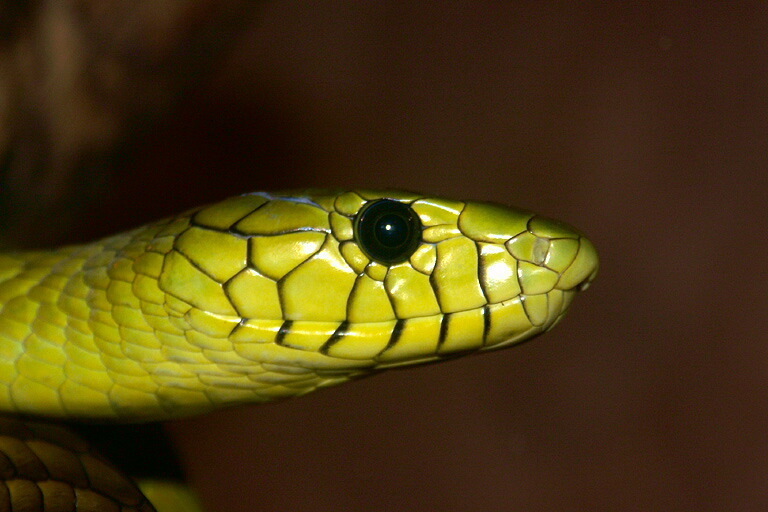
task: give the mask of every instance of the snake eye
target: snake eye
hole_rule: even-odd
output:
[[[421,223],[417,214],[406,204],[392,200],[384,199],[369,203],[358,213],[354,226],[354,235],[359,246],[370,259],[386,265],[403,262],[411,256],[418,246],[421,240]]]

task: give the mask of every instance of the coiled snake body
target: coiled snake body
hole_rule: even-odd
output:
[[[0,468],[6,483],[0,487],[0,510],[154,510],[133,484],[79,441],[58,428],[16,417],[72,418],[128,422],[158,420],[200,413],[235,404],[270,401],[295,396],[389,368],[428,362],[512,345],[551,329],[562,317],[578,289],[584,289],[597,273],[597,257],[593,245],[570,227],[526,212],[485,203],[463,202],[390,191],[250,193],[89,244],[50,251],[0,254],[0,409],[8,415],[0,426]]]

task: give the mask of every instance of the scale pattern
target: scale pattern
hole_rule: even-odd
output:
[[[0,510],[14,512],[81,512],[88,511],[111,512],[151,512],[156,511],[133,482],[97,455],[92,453],[84,442],[64,429],[53,425],[0,417]]]
[[[243,195],[90,244],[45,252],[0,254],[0,410],[59,417],[158,419],[191,414],[231,404],[269,401],[302,394],[386,368],[421,363],[514,344],[548,330],[561,319],[577,290],[586,287],[597,271],[597,257],[593,245],[570,227],[523,211],[482,203],[461,202],[391,191],[270,193]],[[369,260],[354,240],[353,217],[368,201],[384,197],[405,202],[419,215],[423,228],[421,244],[407,262],[388,266]]]

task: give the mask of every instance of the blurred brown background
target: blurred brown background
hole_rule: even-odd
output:
[[[42,245],[91,239],[192,205],[244,191],[302,186],[389,186],[518,205],[566,220],[587,232],[602,253],[602,272],[590,290],[576,300],[569,316],[553,333],[515,349],[409,371],[398,371],[276,405],[236,409],[170,424],[192,478],[211,511],[443,510],[447,511],[656,510],[766,510],[768,503],[768,358],[766,280],[768,159],[768,7],[765,3],[585,4],[522,2],[319,2],[138,2],[129,10],[119,1],[73,1],[0,6],[0,205],[6,244]]]

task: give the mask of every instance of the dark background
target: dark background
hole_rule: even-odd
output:
[[[601,275],[555,331],[519,348],[418,369],[393,372],[284,403],[235,409],[169,424],[192,478],[210,511],[437,510],[455,511],[648,510],[765,510],[768,506],[768,345],[766,337],[766,248],[768,181],[768,8],[765,4],[704,2],[595,4],[519,2],[300,2],[200,2],[193,8],[146,7],[119,14],[119,2],[92,1],[53,9],[28,1],[5,30],[3,78],[13,108],[0,109],[0,143],[5,143],[5,178],[0,187],[7,243],[37,245],[87,240],[203,202],[250,190],[309,186],[406,188],[453,197],[489,200],[525,207],[575,224],[592,238],[602,257]],[[19,58],[23,42],[50,38]]]

